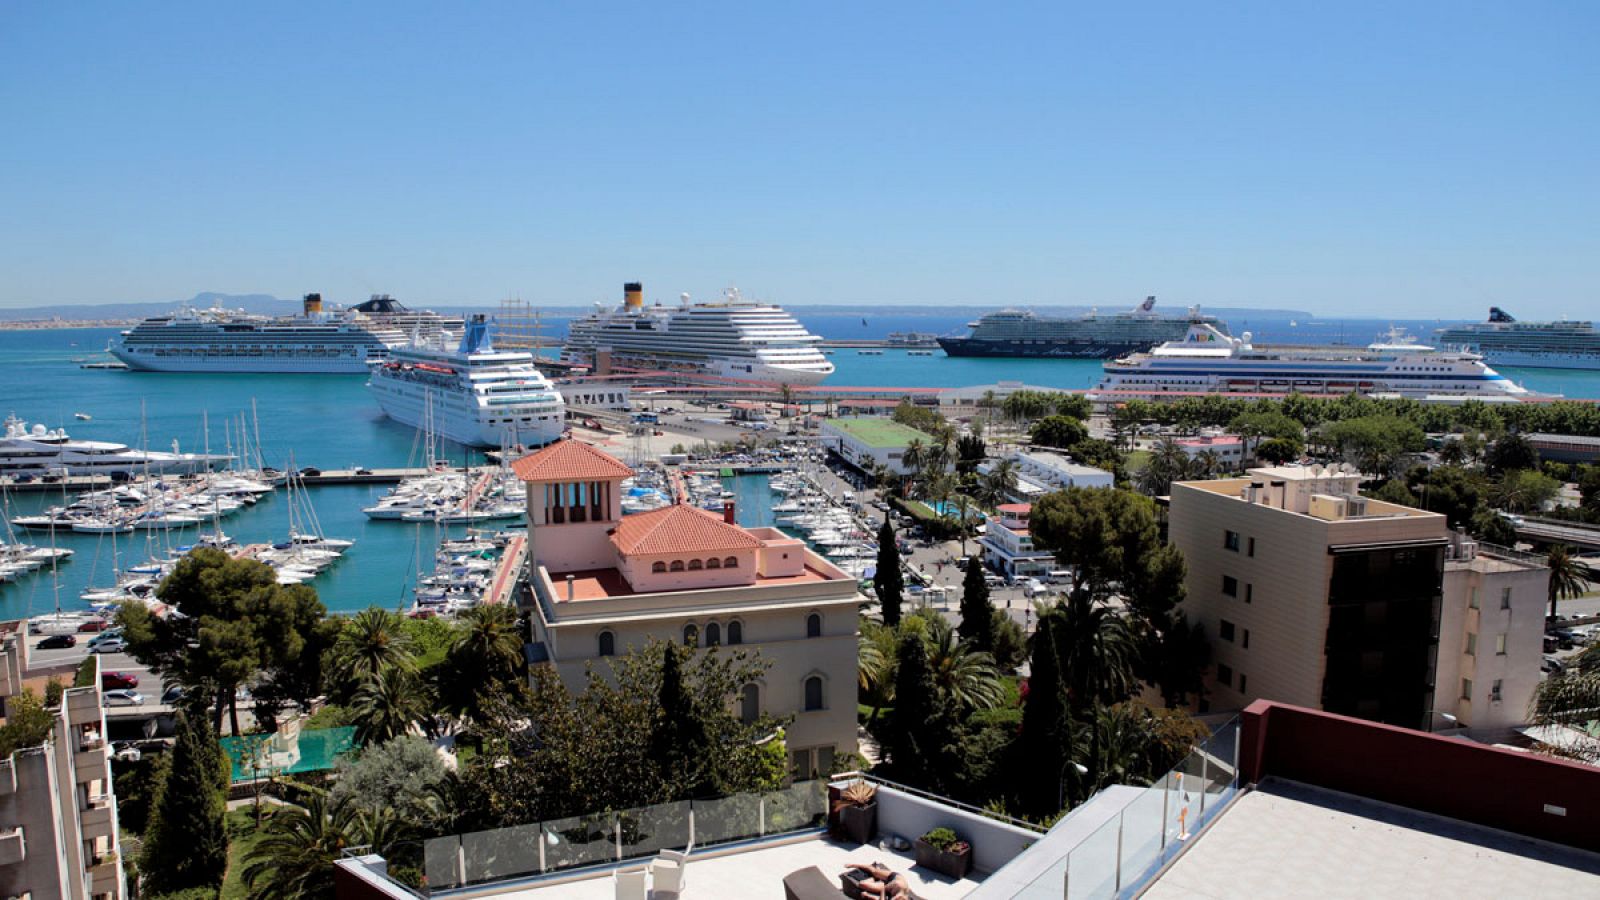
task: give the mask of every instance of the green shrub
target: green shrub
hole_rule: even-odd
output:
[[[957,834],[950,828],[941,826],[932,829],[923,835],[921,839],[925,842],[939,850],[943,851],[948,850],[960,840]]]

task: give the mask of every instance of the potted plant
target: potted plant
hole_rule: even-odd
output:
[[[840,833],[850,841],[859,844],[870,844],[877,834],[877,823],[876,786],[861,779],[848,784],[840,793],[835,805]]]
[[[964,878],[970,872],[972,863],[972,849],[970,843],[963,840],[949,827],[936,827],[921,836],[915,843],[916,864],[956,879]]]

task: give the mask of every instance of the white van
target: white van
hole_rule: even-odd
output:
[[[1037,578],[1029,578],[1024,582],[1023,589],[1024,596],[1029,598],[1048,593],[1048,589],[1046,585]]]

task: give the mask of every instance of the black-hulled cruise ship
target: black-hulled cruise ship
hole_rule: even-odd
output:
[[[1151,296],[1132,311],[1104,316],[1094,312],[1077,317],[1042,317],[1025,310],[1007,309],[985,315],[967,326],[973,330],[967,337],[942,337],[937,340],[948,356],[955,357],[1028,357],[1109,359],[1147,350],[1161,343],[1182,339],[1192,323],[1205,323],[1226,334],[1226,325],[1214,317],[1201,315],[1197,306],[1183,316],[1163,316],[1154,312],[1155,297]]]
[[[1487,362],[1498,365],[1525,367],[1570,369],[1600,369],[1600,333],[1589,321],[1520,322],[1498,307],[1491,307],[1488,321],[1440,329],[1436,333],[1436,341],[1440,346],[1461,348],[1481,354]]]

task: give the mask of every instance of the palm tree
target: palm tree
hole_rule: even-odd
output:
[[[310,900],[334,895],[333,864],[347,848],[358,844],[359,816],[350,804],[329,802],[324,794],[309,793],[303,807],[286,807],[274,813],[260,839],[246,854],[243,876],[253,898],[260,900]]]
[[[1536,691],[1531,718],[1537,726],[1569,727],[1592,733],[1600,719],[1600,644],[1586,650],[1576,658],[1573,668],[1545,679]],[[1590,763],[1600,762],[1600,750],[1595,749],[1592,742],[1573,741],[1565,746],[1562,752]]]
[[[980,476],[976,490],[976,495],[982,505],[993,508],[1005,502],[1016,488],[1018,482],[1015,459],[1005,458],[994,463],[988,472]]]
[[[913,438],[908,442],[903,451],[901,461],[903,467],[914,472],[919,471],[927,460],[928,452],[928,445],[922,438]]]
[[[476,659],[487,671],[505,673],[513,672],[521,663],[523,642],[515,610],[505,604],[474,606],[460,615],[458,621],[463,628],[449,652],[453,657]]]
[[[1133,632],[1126,617],[1105,603],[1095,601],[1088,589],[1074,589],[1065,601],[1052,608],[1040,610],[1041,621],[1046,614],[1057,616],[1054,627],[1050,629],[1067,693],[1069,709],[1075,714],[1093,705],[1119,702],[1129,696],[1134,687],[1137,646]]]
[[[1587,588],[1587,583],[1597,579],[1596,572],[1578,559],[1567,545],[1558,544],[1551,547],[1545,560],[1549,571],[1548,587],[1549,619],[1553,621],[1557,616],[1557,604],[1559,599],[1571,599],[1582,595]]]
[[[947,705],[964,710],[987,709],[997,706],[1003,697],[1001,679],[990,653],[973,650],[961,641],[945,616],[934,614],[927,619],[923,632],[928,658],[928,665],[935,684]]]
[[[1169,493],[1171,482],[1185,478],[1191,465],[1188,456],[1172,437],[1168,436],[1159,440],[1138,477],[1138,484],[1141,491],[1152,496]]]
[[[374,606],[357,613],[343,628],[333,648],[332,676],[350,687],[363,683],[385,668],[394,667],[409,671],[415,668],[408,637],[402,630],[402,621],[399,615]]]
[[[384,669],[364,683],[356,693],[352,705],[352,717],[356,726],[355,739],[364,746],[386,742],[407,733],[426,714],[425,691],[420,681],[413,672],[396,667]]]
[[[897,629],[863,618],[858,655],[858,693],[863,702],[872,703],[872,711],[867,722],[875,722],[882,707],[893,701],[897,638]]]
[[[1216,476],[1222,469],[1222,459],[1216,451],[1208,448],[1197,454],[1194,460],[1195,467],[1201,476],[1208,479]]]

